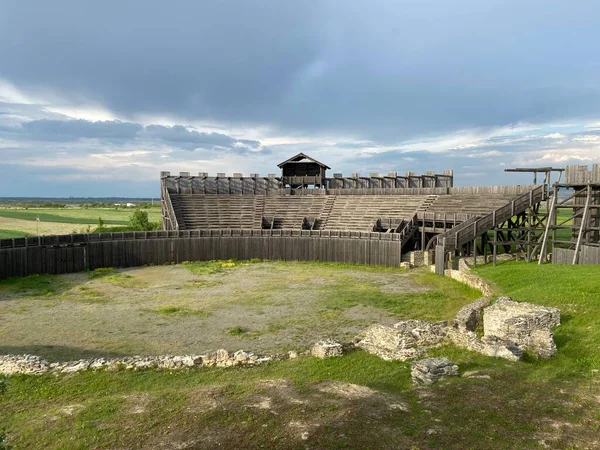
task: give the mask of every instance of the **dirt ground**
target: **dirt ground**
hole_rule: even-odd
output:
[[[9,230],[15,230],[32,235],[70,234],[70,233],[83,231],[85,232],[87,225],[83,224],[44,222],[36,223],[35,221],[0,217],[0,229]]]
[[[368,325],[375,323],[390,324],[405,318],[393,315],[389,310],[370,305],[352,304],[345,305],[337,288],[355,287],[389,296],[397,296],[399,301],[405,294],[427,291],[427,287],[416,284],[410,272],[345,268],[323,265],[284,263],[254,263],[211,274],[196,275],[182,265],[125,269],[97,277],[84,273],[66,275],[53,278],[51,290],[45,295],[22,288],[16,290],[0,284],[0,353],[31,353],[58,360],[101,355],[191,354],[221,348],[233,351],[241,349],[267,353],[281,352],[293,349],[304,350],[318,339],[327,337],[347,341]]]

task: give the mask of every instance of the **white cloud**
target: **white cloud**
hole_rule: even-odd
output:
[[[4,79],[0,78],[0,101],[3,102],[21,104],[32,104],[37,103],[32,99],[26,95],[18,89],[11,83]]]
[[[116,115],[99,105],[86,105],[82,105],[46,106],[45,108],[47,111],[65,115],[71,118],[92,121],[106,121],[121,120]]]

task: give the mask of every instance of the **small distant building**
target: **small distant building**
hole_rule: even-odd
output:
[[[277,165],[282,170],[281,181],[284,187],[288,187],[295,188],[312,186],[316,187],[320,187],[324,186],[326,176],[326,172],[330,167],[303,153],[298,154],[287,160]]]

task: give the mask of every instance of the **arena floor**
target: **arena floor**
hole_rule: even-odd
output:
[[[461,306],[479,294],[451,280],[436,277],[422,270],[417,271],[315,263],[262,262],[258,263],[210,262],[81,273],[58,276],[34,276],[0,283],[0,354],[36,354],[52,360],[70,360],[85,357],[131,355],[196,354],[221,348],[233,351],[241,349],[265,353],[303,350],[319,339],[328,337],[348,342],[361,330],[374,323],[390,324],[403,319],[449,320]]]

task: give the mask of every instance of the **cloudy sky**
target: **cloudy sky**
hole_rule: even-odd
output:
[[[160,171],[273,173],[277,163],[301,150],[329,164],[336,173],[455,169],[457,185],[510,184],[530,181],[530,177],[503,173],[505,167],[600,163],[600,3],[596,1],[509,0],[281,1],[84,1],[0,0],[0,196],[158,196]]]

